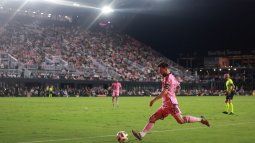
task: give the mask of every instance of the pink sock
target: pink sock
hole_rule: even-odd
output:
[[[183,118],[185,122],[185,123],[189,123],[200,122],[201,120],[201,118],[199,118],[191,116],[184,116]]]
[[[140,132],[140,134],[143,138],[145,136],[147,132],[148,132],[154,127],[154,123],[147,123],[147,124],[144,128],[142,132]]]
[[[146,123],[148,124],[144,127],[143,132],[148,132],[154,127],[154,123]]]

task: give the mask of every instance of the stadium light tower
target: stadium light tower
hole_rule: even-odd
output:
[[[101,10],[102,14],[108,14],[114,12],[114,10],[109,6],[104,6]]]

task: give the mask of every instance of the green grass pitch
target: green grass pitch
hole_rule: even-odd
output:
[[[120,97],[120,108],[113,108],[111,102],[111,98],[99,97],[87,97],[83,98],[0,98],[0,142],[3,143],[113,143],[117,142],[115,136],[117,132],[123,130],[129,133],[129,143],[134,143],[139,142],[134,139],[131,133],[131,129],[141,130],[146,123],[149,117],[161,104],[160,99],[151,109],[149,106],[150,97]],[[255,141],[255,97],[245,97],[237,96],[234,98],[235,116],[222,114],[224,107],[224,96],[220,97],[178,97],[181,110],[183,114],[187,114],[197,116],[204,115],[211,122],[211,129],[198,123],[180,125],[170,116],[163,120],[158,121],[150,134],[148,134],[141,143],[214,143],[218,142],[239,143],[251,143]]]

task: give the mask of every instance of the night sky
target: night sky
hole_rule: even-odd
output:
[[[226,49],[239,50],[248,50],[255,49],[255,41],[254,37],[255,31],[255,1],[251,0],[173,0],[171,1],[165,2],[161,10],[141,13],[136,15],[126,27],[124,31],[128,33],[143,42],[172,59],[176,59],[180,53],[191,53],[195,51],[199,53],[207,53],[208,50],[222,50]]]

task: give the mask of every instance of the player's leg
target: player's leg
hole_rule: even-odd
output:
[[[133,135],[139,140],[143,140],[141,139],[153,128],[155,123],[158,119],[162,119],[168,115],[166,113],[164,116],[164,112],[162,108],[159,109],[150,117],[148,122],[145,126],[143,130],[141,132],[137,132],[133,130],[132,131]]]
[[[229,99],[229,95],[226,95],[225,106],[225,111],[221,113],[228,114],[229,110],[229,105],[230,107],[229,101],[230,103]]]
[[[113,94],[112,97],[112,104],[114,108],[114,100],[115,96]]]
[[[175,120],[180,124],[191,123],[197,122],[201,122],[202,118],[199,118],[187,115],[185,116],[180,115],[182,114],[176,114],[172,116],[176,119]]]
[[[118,108],[119,104],[118,102],[119,92],[117,90],[115,93],[115,98],[116,102],[115,102]]]
[[[119,107],[118,98],[118,96],[115,97],[116,102],[115,102],[117,106],[118,107]]]
[[[233,104],[231,99],[229,103],[230,113],[228,114],[233,115],[234,113],[234,109]]]
[[[208,121],[202,116],[201,118],[188,115],[184,116],[182,116],[181,112],[178,106],[179,105],[175,105],[172,109],[171,113],[172,115],[179,124],[190,123],[201,122],[203,124],[208,126],[208,127],[210,126]]]
[[[234,92],[232,92],[229,99],[229,103],[230,113],[228,114],[233,115],[234,113],[234,106],[232,101],[233,101]]]
[[[180,124],[191,123],[199,122],[209,127],[210,127],[210,125],[207,119],[206,119],[202,116],[201,118],[187,115],[185,116],[180,115],[182,114],[176,114],[172,116],[176,119],[175,120]]]

